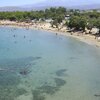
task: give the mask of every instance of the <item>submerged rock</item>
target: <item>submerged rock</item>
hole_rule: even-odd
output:
[[[17,89],[15,93],[16,97],[20,96],[21,95],[28,93],[27,92],[25,89],[21,88],[19,89]]]
[[[38,90],[34,90],[32,91],[33,99],[34,100],[45,100],[45,96]]]
[[[45,85],[42,86],[37,89],[39,90],[43,93],[46,93],[52,95],[57,91],[58,91],[58,88],[53,86]]]
[[[30,73],[30,71],[26,69],[24,69],[19,72],[21,75],[26,75]]]
[[[100,94],[96,94],[93,96],[97,97],[100,97]]]
[[[58,78],[54,78],[55,82],[57,87],[60,87],[66,84],[66,81],[62,79]]]
[[[65,71],[66,73],[67,69],[63,69],[56,71],[56,75],[59,76],[65,76]]]

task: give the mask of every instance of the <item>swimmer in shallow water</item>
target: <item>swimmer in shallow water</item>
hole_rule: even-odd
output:
[[[13,37],[16,37],[16,35],[13,35]]]
[[[26,38],[26,36],[23,37]]]

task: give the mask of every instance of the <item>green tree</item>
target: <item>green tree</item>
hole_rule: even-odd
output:
[[[85,31],[85,28],[87,24],[87,21],[85,17],[79,16],[72,16],[69,21],[68,26],[68,27],[73,28],[76,30],[81,30]]]

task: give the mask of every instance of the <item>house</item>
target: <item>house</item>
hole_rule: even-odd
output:
[[[36,23],[37,21],[37,19],[32,20],[32,23]]]
[[[70,16],[71,15],[66,15],[65,18],[65,20],[69,20]]]
[[[45,22],[50,23],[54,20],[51,19],[46,19]]]

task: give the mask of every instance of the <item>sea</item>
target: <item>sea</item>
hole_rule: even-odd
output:
[[[0,100],[100,100],[100,49],[95,46],[90,45],[80,41],[77,39],[70,37],[60,35],[56,35],[56,33],[53,33],[45,31],[32,29],[18,28],[7,27],[1,26],[0,29]]]

